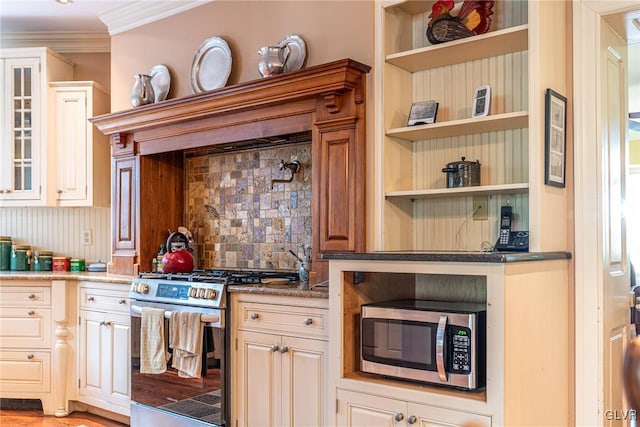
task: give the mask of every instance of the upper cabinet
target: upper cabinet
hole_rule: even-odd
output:
[[[47,204],[47,173],[46,168],[47,148],[47,106],[48,82],[54,80],[71,80],[73,76],[73,64],[52,50],[45,48],[27,48],[23,49],[0,49],[0,69],[2,76],[0,115],[2,119],[2,133],[0,143],[0,206],[42,206]]]
[[[109,112],[109,93],[100,85],[92,81],[82,82],[71,81],[49,83],[50,121],[49,126],[56,151],[47,157],[52,163],[50,178],[49,195],[50,204],[56,206],[109,206],[110,198],[110,169],[111,165],[109,139],[89,122],[88,118]]]
[[[487,33],[431,46],[426,35],[433,1],[381,3],[376,12],[376,81],[381,82],[377,94],[376,143],[382,166],[380,189],[378,250],[480,250],[493,244],[497,236],[499,212],[502,205],[511,205],[514,213],[514,230],[530,230],[530,250],[566,250],[568,246],[566,220],[556,221],[555,225],[544,224],[544,218],[550,215],[551,204],[556,203],[555,209],[566,207],[570,196],[564,189],[545,187],[544,182],[544,90],[549,87],[568,96],[567,74],[570,48],[570,22],[564,2],[527,2],[495,1],[491,26]],[[443,170],[448,164],[462,159],[480,162],[480,186],[447,188],[447,175]],[[431,100],[439,103],[435,123],[407,126],[411,104]],[[487,84],[491,91],[489,115],[472,118],[474,90]],[[541,32],[540,22],[547,20],[559,23]]]

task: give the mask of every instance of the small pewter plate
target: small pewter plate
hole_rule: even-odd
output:
[[[230,49],[226,41],[220,37],[215,36],[205,40],[197,51],[192,64],[190,81],[193,92],[198,93],[218,88],[224,87],[231,72],[232,58]]]
[[[168,69],[165,65],[159,64],[152,67],[148,73],[151,78],[151,84],[154,90],[155,100],[154,102],[162,101],[166,99],[170,88],[171,77]]]
[[[301,69],[304,63],[306,56],[306,44],[303,38],[296,34],[289,34],[284,37],[282,41],[280,41],[279,46],[288,46],[290,51],[288,58],[285,64],[284,71],[285,72],[295,71]]]

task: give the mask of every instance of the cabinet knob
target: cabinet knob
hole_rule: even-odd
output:
[[[6,188],[5,193],[11,193],[11,189],[7,189]]]
[[[259,314],[257,312],[253,312],[252,314],[251,312],[250,318],[253,320],[257,320],[259,318]]]
[[[34,356],[33,354],[29,354],[28,356],[27,354],[27,359],[31,360],[35,357]]]
[[[36,296],[35,294],[30,294],[29,293],[28,298],[33,300],[34,298],[35,300]]]
[[[304,320],[304,324],[308,326],[312,324],[313,323],[313,319],[311,318],[305,318]]]
[[[126,304],[126,299],[121,299],[117,302],[119,302],[119,304]]]
[[[0,194],[6,193],[5,192],[5,190],[1,189],[0,190]]]
[[[289,351],[289,348],[286,346],[282,345],[281,347],[280,345],[279,351],[284,354],[285,353]]]
[[[272,345],[270,348],[271,352],[275,352],[278,351],[278,346],[276,345]]]
[[[61,194],[62,194],[63,190],[59,189],[56,191],[56,193]]]
[[[90,296],[86,299],[90,302],[94,302],[95,300],[96,299],[92,296]]]
[[[398,422],[402,421],[404,419],[404,415],[401,413],[396,413],[394,416],[394,420]]]
[[[33,316],[35,313],[35,311],[33,310],[29,310],[27,314],[30,316]]]
[[[417,419],[416,416],[412,415],[411,415],[407,418],[407,422],[408,424],[412,424],[416,423]]]
[[[112,322],[108,321],[101,321],[100,324],[102,326],[111,326]]]

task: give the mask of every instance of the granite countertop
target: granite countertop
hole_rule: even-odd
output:
[[[541,261],[563,259],[571,259],[571,253],[562,251],[550,252],[479,252],[457,251],[383,251],[379,252],[347,253],[325,253],[321,254],[321,259],[334,260],[362,260],[385,261],[421,261],[444,262],[462,262],[485,263],[504,263],[534,261]]]
[[[111,274],[104,272],[97,273],[91,272],[45,272],[23,271],[0,271],[0,280],[72,280],[119,284],[130,284],[133,276]],[[258,284],[236,285],[229,285],[227,288],[228,292],[250,293],[315,298],[328,298],[328,286],[315,286],[310,289],[299,283],[293,283],[285,286],[281,285]]]
[[[110,274],[106,272],[92,272],[48,271],[44,272],[32,271],[0,271],[0,280],[68,280],[87,281],[118,284],[130,284],[132,277],[127,275],[120,275]]]

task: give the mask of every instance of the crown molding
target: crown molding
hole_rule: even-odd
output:
[[[48,31],[46,32],[27,32],[3,33],[1,38],[0,47],[5,48],[48,47],[60,53],[110,53],[111,47],[111,37],[105,32]]]
[[[129,4],[107,11],[98,15],[98,18],[107,26],[109,34],[113,35],[147,24],[182,12],[207,3],[214,0],[183,0],[179,1],[171,0],[157,0],[152,2],[146,1],[133,2]]]

